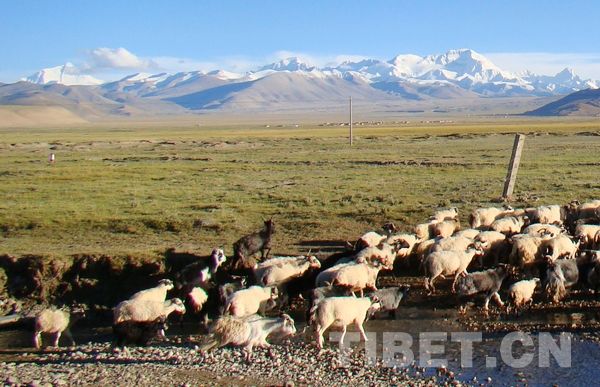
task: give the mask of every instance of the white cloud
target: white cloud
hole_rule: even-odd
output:
[[[156,67],[156,65],[153,60],[140,58],[126,49],[121,47],[119,48],[111,48],[102,47],[91,50],[88,54],[89,59],[86,63],[88,70],[101,69],[123,69],[144,70]]]
[[[519,72],[528,70],[538,74],[547,75],[553,75],[561,71],[567,67],[573,69],[576,74],[583,78],[600,79],[600,53],[545,53],[541,52],[537,53],[489,53],[483,54],[501,68],[513,72]]]

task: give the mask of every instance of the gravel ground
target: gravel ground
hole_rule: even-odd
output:
[[[109,343],[92,343],[69,349],[48,349],[41,352],[3,352],[0,356],[0,372],[5,385],[55,386],[66,385],[150,385],[154,386],[213,385],[306,385],[323,386],[342,385],[365,386],[388,385],[460,385],[453,377],[451,372],[440,370],[433,376],[423,377],[424,369],[415,366],[398,369],[383,367],[377,364],[367,367],[363,350],[353,350],[346,365],[342,365],[337,349],[327,349],[321,352],[313,345],[287,341],[269,348],[255,350],[252,362],[246,362],[240,348],[221,348],[204,355],[198,349],[198,343],[184,339],[178,339],[181,343],[161,343],[148,347],[130,347],[124,350],[113,349]]]

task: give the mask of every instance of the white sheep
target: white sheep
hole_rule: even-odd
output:
[[[368,247],[376,246],[384,240],[386,236],[381,235],[376,232],[371,231],[366,233],[359,238],[355,244],[355,250],[358,251]]]
[[[557,205],[550,205],[548,206],[541,206],[537,207],[533,215],[533,219],[539,223],[553,224],[558,225],[563,225],[564,211],[561,206]]]
[[[417,224],[414,229],[414,232],[417,237],[420,241],[426,240],[431,238],[435,235],[433,233],[435,224],[439,222],[435,220],[427,223]]]
[[[251,315],[261,311],[263,314],[268,301],[276,298],[278,294],[277,287],[270,287],[252,286],[246,289],[239,290],[229,296],[224,312],[236,317],[242,317]]]
[[[413,248],[413,253],[417,260],[420,266],[424,262],[425,258],[430,254],[432,248],[437,240],[435,239],[428,239],[420,242]]]
[[[598,217],[600,208],[600,200],[591,200],[593,201],[582,203],[583,204],[578,204],[577,209],[578,218],[580,219],[585,218],[589,218]]]
[[[511,285],[508,289],[508,296],[516,309],[532,301],[532,298],[536,287],[540,285],[540,278],[531,278],[533,279],[519,281]]]
[[[520,216],[516,217],[512,216],[497,219],[489,226],[490,230],[500,232],[508,236],[510,236],[521,232],[521,229],[527,224],[528,220],[527,216]]]
[[[594,243],[596,235],[600,230],[600,225],[581,224],[576,227],[574,234],[575,237],[580,240],[582,244],[588,248],[593,248]]]
[[[549,239],[549,237],[540,237],[522,234],[518,234],[511,237],[512,249],[509,258],[509,263],[522,268],[542,258],[542,246],[545,240]]]
[[[363,324],[368,315],[379,309],[380,305],[376,299],[348,297],[330,297],[322,300],[313,307],[310,312],[311,316],[309,323],[315,327],[318,347],[322,349],[324,342],[323,334],[331,325],[343,327],[342,334],[340,338],[339,345],[340,349],[343,348],[343,342],[346,332],[347,326],[353,323],[359,329],[361,336],[364,341],[368,341],[364,331]]]
[[[335,272],[332,279],[332,283],[334,286],[346,288],[354,295],[355,291],[360,291],[360,296],[363,297],[365,287],[373,290],[377,290],[376,285],[377,276],[381,268],[381,267],[367,263],[354,263],[356,264],[346,266]]]
[[[168,279],[163,279],[159,281],[157,286],[155,287],[139,291],[131,296],[129,300],[146,301],[157,301],[164,302],[167,296],[167,292],[172,289],[174,286],[172,281]]]
[[[176,312],[182,314],[186,312],[184,303],[178,298],[174,298],[166,301],[138,300],[140,299],[123,301],[116,306],[113,311],[113,325],[126,321],[147,322],[156,320],[158,317],[163,316],[168,317],[171,313]]]
[[[580,242],[574,243],[567,235],[561,234],[553,238],[548,239],[543,242],[543,252],[553,261],[560,258],[568,258],[572,259],[575,258],[575,254],[577,253]]]
[[[438,237],[446,238],[452,236],[456,231],[460,230],[460,222],[455,219],[447,220],[437,223],[433,225],[433,236]]]
[[[315,280],[315,287],[320,287],[327,286],[332,284],[335,273],[343,267],[356,264],[353,260],[352,262],[343,263],[335,265],[331,267],[320,272],[317,276]]]
[[[194,287],[188,294],[188,298],[192,307],[192,310],[196,313],[200,312],[203,306],[206,302],[208,300],[208,296],[206,292],[203,288],[199,287]]]
[[[476,245],[482,249],[484,253],[480,262],[483,266],[483,260],[486,259],[493,258],[494,265],[500,261],[500,256],[504,253],[505,247],[508,248],[508,243],[506,242],[507,236],[501,232],[493,231],[482,231],[476,236],[475,241]]]
[[[454,280],[452,286],[452,290],[454,291],[457,279],[460,274],[467,273],[467,268],[475,256],[483,254],[481,250],[475,247],[471,247],[464,252],[450,251],[443,251],[433,252],[428,255],[424,263],[426,279],[425,280],[425,288],[431,293],[435,292],[435,288],[433,284],[434,280],[439,276],[454,275]]]
[[[35,319],[34,336],[33,341],[36,348],[41,348],[42,342],[42,333],[54,334],[53,346],[58,347],[60,338],[62,334],[69,339],[71,345],[74,346],[75,344],[70,331],[70,327],[79,319],[85,317],[85,316],[82,310],[75,310],[71,313],[62,310],[50,309],[45,309],[36,315]]]
[[[550,224],[535,223],[526,227],[521,233],[534,236],[549,236],[554,237],[563,233],[564,233],[564,229],[558,226]]]
[[[390,269],[392,268],[397,255],[397,250],[400,246],[393,246],[383,241],[380,245],[366,248],[358,252],[354,257],[354,261],[358,263],[369,263],[374,264],[378,263],[385,269]]]
[[[431,248],[431,252],[442,251],[465,251],[469,246],[473,244],[473,240],[469,238],[460,236],[459,237],[451,236],[452,237],[438,239]]]
[[[264,286],[278,286],[286,283],[295,278],[301,277],[303,275],[309,270],[314,269],[319,269],[321,266],[320,261],[314,256],[301,256],[299,257],[293,257],[293,259],[282,259],[281,262],[271,264],[265,267],[259,264],[255,272],[257,283],[258,283]],[[274,261],[277,259],[272,259],[269,261]]]
[[[267,318],[256,315],[240,318],[229,316],[221,316],[215,323],[211,329],[211,340],[200,349],[203,351],[208,351],[216,347],[222,347],[226,345],[242,346],[246,354],[246,360],[250,360],[252,355],[253,347],[268,347],[271,345],[266,341],[269,336],[276,335],[281,338],[296,334],[296,328],[293,320],[288,314],[284,314],[278,318]]]
[[[474,239],[480,234],[481,230],[470,228],[469,229],[465,229],[458,231],[453,234],[453,236],[458,237],[465,237],[470,239]]]
[[[454,208],[440,210],[436,211],[433,216],[430,217],[430,220],[434,220],[439,222],[447,220],[456,219],[458,218],[458,210],[456,207],[452,207]]]
[[[415,245],[419,242],[419,238],[415,234],[405,233],[395,234],[389,236],[385,241],[388,245],[395,246],[397,251],[396,258],[404,259],[408,257],[413,252]]]
[[[472,211],[469,218],[470,227],[476,229],[485,229],[489,227],[496,219],[506,215],[511,214],[514,210],[512,207],[508,206],[505,208],[498,208],[494,207],[484,208],[478,208]]]

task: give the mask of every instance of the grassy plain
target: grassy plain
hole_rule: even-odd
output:
[[[582,200],[600,197],[600,121],[575,121],[498,119],[493,121],[437,124],[424,123],[355,128],[355,146],[347,145],[347,128],[312,126],[293,127],[235,126],[200,127],[192,125],[108,125],[71,128],[0,130],[0,253],[58,256],[92,254],[162,257],[168,247],[208,254],[213,246],[224,245],[229,254],[233,240],[260,227],[262,219],[273,216],[278,227],[274,245],[274,253],[296,253],[317,240],[349,240],[390,220],[406,229],[428,217],[437,207],[458,206],[464,216],[474,207],[492,203],[500,196],[515,132],[528,134],[515,191],[515,206],[565,203],[576,197]],[[49,152],[56,153],[56,164],[47,163]]]

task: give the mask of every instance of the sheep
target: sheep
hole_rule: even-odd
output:
[[[186,288],[185,292],[189,292],[194,287],[201,286],[205,287],[207,283],[217,272],[220,266],[226,262],[227,258],[225,255],[223,250],[219,248],[214,248],[208,260],[204,259],[190,264],[184,267],[181,271],[176,274],[177,289],[184,287]]]
[[[172,281],[168,279],[163,279],[159,281],[157,286],[152,288],[139,291],[131,296],[129,300],[144,301],[149,301],[164,302],[167,296],[167,292],[172,289],[174,286]]]
[[[263,286],[278,286],[286,283],[295,278],[303,276],[308,270],[317,269],[321,267],[320,261],[314,256],[299,256],[292,259],[282,259],[274,258],[269,261],[281,261],[263,267],[259,264],[255,271],[256,278],[257,282]]]
[[[149,341],[156,337],[161,336],[168,327],[166,323],[166,316],[160,316],[152,321],[124,321],[117,324],[113,325],[113,333],[115,337],[117,346],[122,347],[126,345],[133,344],[141,346],[147,346]]]
[[[398,308],[401,301],[406,298],[410,290],[410,286],[405,285],[400,287],[391,287],[378,290],[367,295],[370,297],[374,297],[378,300],[381,305],[379,312],[389,312],[390,316],[393,316],[395,312]]]
[[[419,239],[415,234],[405,233],[400,234],[389,235],[385,241],[388,245],[396,246],[397,251],[396,258],[407,258],[413,251],[416,244],[418,243]]]
[[[418,239],[422,241],[422,240],[426,240],[431,238],[435,235],[433,234],[435,225],[439,222],[436,221],[431,221],[427,223],[417,224],[414,229],[414,232]]]
[[[438,239],[431,248],[431,252],[444,251],[465,251],[472,243],[473,245],[473,240],[466,237],[462,237],[450,236],[452,237]]]
[[[480,266],[483,266],[484,260],[489,261],[490,258],[493,259],[494,266],[498,264],[501,256],[504,256],[507,252],[506,250],[510,247],[505,234],[495,231],[481,231],[475,239],[475,244],[483,250],[484,254],[480,260]]]
[[[543,236],[547,236],[554,237],[564,233],[565,231],[564,229],[558,226],[550,224],[534,223],[524,228],[522,231],[523,234],[542,237]]]
[[[328,286],[323,286],[314,288],[307,292],[306,297],[308,302],[308,306],[306,310],[305,319],[308,322],[310,319],[310,312],[315,305],[322,300],[326,298],[331,297],[347,296],[349,295],[347,290],[343,288],[335,287],[331,285],[326,285]]]
[[[510,240],[512,244],[512,249],[509,258],[509,264],[523,268],[542,258],[541,251],[541,247],[548,238],[519,234],[512,237]]]
[[[381,307],[376,298],[336,297],[326,298],[314,305],[310,312],[311,316],[310,323],[315,329],[318,348],[322,349],[324,342],[323,334],[331,325],[342,326],[342,334],[340,338],[339,345],[341,350],[343,347],[343,341],[346,331],[348,325],[354,323],[359,330],[364,341],[368,341],[362,325],[367,317]]]
[[[357,262],[352,261],[350,262],[337,264],[327,269],[320,272],[317,276],[315,280],[315,287],[321,287],[326,286],[332,284],[333,280],[334,274],[342,268],[346,266],[353,265]]]
[[[205,290],[201,287],[195,287],[189,292],[187,296],[189,300],[192,307],[193,313],[199,313],[203,306],[208,299],[208,296]]]
[[[461,296],[469,296],[481,293],[485,293],[485,300],[483,308],[484,310],[488,310],[489,301],[492,297],[500,307],[504,305],[498,292],[500,290],[503,281],[508,274],[505,266],[501,264],[501,266],[483,271],[475,272],[470,273],[458,279],[457,286],[457,293]]]
[[[481,230],[474,229],[472,228],[468,228],[470,229],[465,229],[458,231],[453,234],[454,237],[465,237],[470,239],[474,239],[480,234]]]
[[[568,258],[573,259],[578,249],[580,242],[574,243],[567,235],[561,234],[553,238],[548,239],[543,242],[543,253],[553,260],[560,258]]]
[[[581,243],[581,244],[587,248],[593,248],[595,243],[596,235],[600,230],[600,225],[582,224],[577,225],[575,230],[574,235]]]
[[[413,252],[416,262],[417,266],[421,266],[431,251],[432,248],[437,241],[436,239],[428,239],[420,242],[414,247]]]
[[[296,332],[294,321],[288,314],[282,314],[282,316],[277,318],[267,318],[256,315],[252,315],[244,318],[240,318],[229,316],[223,316],[219,318],[211,328],[210,337],[210,341],[201,348],[204,353],[216,347],[222,347],[226,345],[242,346],[245,352],[247,362],[251,359],[254,346],[261,347],[268,347],[271,345],[266,341],[269,336],[276,335],[283,337],[294,335]]]
[[[579,275],[579,271],[576,260],[568,259],[557,259],[559,260],[549,262],[546,274],[545,292],[546,296],[551,302],[556,303],[565,297],[567,293],[567,288],[577,283]]]
[[[350,292],[354,295],[356,291],[360,291],[360,296],[363,297],[365,287],[373,290],[377,290],[376,283],[377,276],[381,268],[379,266],[368,263],[355,263],[357,264],[345,266],[333,274],[332,284],[339,287],[348,288]]]
[[[137,299],[133,300],[126,300],[118,304],[113,311],[113,326],[124,321],[152,321],[161,316],[168,317],[171,313],[176,312],[182,314],[186,312],[183,302],[178,298],[174,298],[166,301],[161,301],[141,300]]]
[[[455,206],[453,208],[441,210],[436,211],[433,216],[430,217],[430,221],[436,221],[441,222],[447,220],[457,219],[458,217],[458,210]]]
[[[471,245],[465,252],[445,251],[433,252],[428,255],[424,263],[426,280],[425,278],[425,288],[431,293],[435,292],[435,288],[433,284],[434,280],[439,276],[454,275],[454,280],[452,286],[452,290],[454,291],[456,282],[460,274],[465,273],[467,268],[474,257],[484,253],[482,250]]]
[[[486,229],[497,219],[501,217],[512,213],[515,210],[511,207],[507,205],[504,209],[495,207],[483,208],[477,208],[470,214],[469,219],[469,223],[471,228],[478,229]]]
[[[218,286],[218,293],[220,308],[220,314],[223,314],[226,303],[229,296],[235,292],[244,288],[245,288],[247,282],[245,277],[238,277],[231,282],[229,282]]]
[[[278,294],[277,287],[270,287],[252,286],[246,289],[239,290],[234,293],[227,299],[227,303],[225,309],[225,313],[228,313],[235,317],[242,317],[251,315],[261,311],[263,314],[268,300],[272,300],[276,298]]]
[[[511,216],[497,219],[489,226],[490,230],[500,232],[508,236],[520,233],[522,228],[527,225],[529,220],[527,216],[519,216],[517,217]]]
[[[532,301],[534,292],[536,287],[540,285],[540,279],[536,277],[528,280],[522,280],[515,283],[511,285],[508,289],[508,296],[511,302],[515,308],[519,308]]]
[[[381,235],[375,232],[371,231],[366,233],[359,238],[354,245],[354,250],[359,251],[365,248],[370,247],[376,246],[384,240],[386,239],[386,236]]]
[[[550,205],[548,206],[540,206],[536,208],[532,215],[532,220],[538,223],[553,224],[560,226],[564,223],[568,216],[568,206],[561,207],[560,205]]]
[[[358,263],[362,263],[381,264],[384,269],[390,269],[392,268],[397,255],[398,249],[400,249],[400,246],[393,246],[383,241],[380,245],[366,248],[358,252],[354,257],[354,261]]]
[[[268,258],[271,248],[271,240],[272,236],[275,232],[275,226],[273,220],[271,219],[264,222],[264,226],[262,230],[247,235],[239,239],[233,244],[234,256],[234,269],[239,269],[252,268],[255,262],[251,257],[260,251],[261,253],[261,259]]]
[[[71,313],[63,310],[49,309],[44,309],[36,315],[35,320],[33,340],[35,348],[39,349],[42,345],[42,333],[54,334],[53,347],[59,347],[59,340],[62,334],[69,340],[71,346],[75,346],[75,342],[73,339],[70,329],[78,320],[85,317],[85,313],[82,309],[76,308],[71,311]]]
[[[578,219],[585,218],[594,218],[598,219],[599,215],[600,205],[600,200],[592,200],[592,201],[581,204],[575,200],[572,204],[576,204],[576,209]]]
[[[433,236],[438,237],[446,238],[451,236],[456,231],[460,230],[460,224],[458,220],[452,219],[453,220],[448,220],[436,223],[433,227]]]

